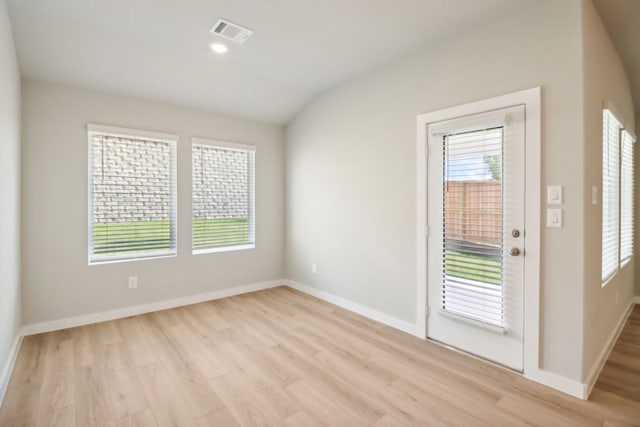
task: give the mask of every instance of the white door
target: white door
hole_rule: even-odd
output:
[[[516,106],[500,110],[482,113],[428,125],[427,222],[429,228],[427,248],[428,288],[428,306],[427,333],[428,337],[519,371],[523,370],[523,308],[525,253],[524,241],[525,197],[525,123],[524,106]]]

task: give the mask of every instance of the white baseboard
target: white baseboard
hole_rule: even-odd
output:
[[[422,338],[419,333],[417,325],[364,306],[343,298],[309,286],[305,284],[291,280],[286,280],[287,285],[292,288],[313,296],[366,317],[413,335]]]
[[[288,286],[356,313],[385,324],[418,337],[424,339],[419,333],[417,325],[394,317],[370,308],[363,306],[341,297],[336,296],[326,292],[292,280],[286,280]],[[585,384],[551,372],[540,369],[533,373],[524,376],[531,380],[581,399],[585,399],[588,397],[586,393],[587,388]]]
[[[23,335],[30,335],[74,327],[122,318],[135,315],[193,304],[276,287],[286,285],[287,280],[281,279],[270,281],[240,286],[203,293],[194,295],[140,305],[121,308],[98,313],[94,313],[27,325],[23,326]]]
[[[585,399],[589,399],[588,398],[611,352],[634,307],[634,302],[632,302],[623,313],[602,350],[588,374],[586,378],[585,391]]]
[[[23,326],[15,340],[10,356],[2,371],[0,378],[0,405],[3,400],[22,340],[23,336],[90,324],[161,310],[173,308],[281,286],[285,285],[371,319],[418,337],[422,338],[417,325],[312,287],[302,283],[286,279],[270,281],[246,285],[163,301],[117,309],[98,313],[94,313],[27,325]],[[545,370],[540,370],[526,375],[527,378],[581,399],[587,399],[591,390],[633,307],[632,303],[619,322],[597,361],[587,377],[589,381],[585,384]],[[640,296],[635,296],[633,303],[640,304]]]
[[[573,396],[580,399],[585,400],[588,398],[587,390],[587,386],[579,381],[574,380],[552,372],[541,369],[539,369],[535,372],[526,374],[525,377],[531,380],[546,386]]]
[[[12,347],[7,360],[0,376],[0,405],[1,407],[8,387],[10,378],[14,368],[22,341],[24,335],[20,329],[15,338],[14,343]]]
[[[635,303],[633,304],[637,304],[640,305],[640,296],[635,296],[633,302]]]

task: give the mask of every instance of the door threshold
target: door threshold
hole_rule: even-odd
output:
[[[434,339],[427,337],[425,340],[438,346],[452,351],[479,361],[491,364],[493,366],[506,370],[506,371],[519,374],[524,377],[524,372],[519,370],[514,369],[487,358],[485,358],[450,345]]]

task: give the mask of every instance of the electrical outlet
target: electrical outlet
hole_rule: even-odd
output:
[[[312,274],[316,274],[317,272],[317,265],[316,263],[312,263]]]
[[[138,284],[137,276],[129,276],[128,281],[128,286],[130,289],[137,288]]]

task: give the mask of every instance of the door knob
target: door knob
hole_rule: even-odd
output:
[[[509,250],[509,254],[512,256],[519,256],[520,254],[520,250],[516,247],[514,247]]]

